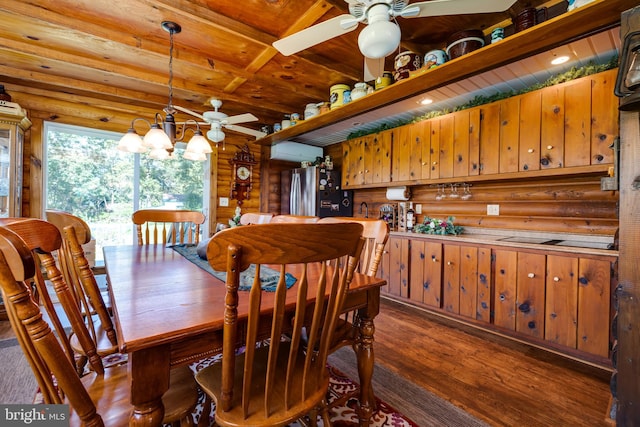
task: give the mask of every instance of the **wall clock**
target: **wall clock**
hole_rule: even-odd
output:
[[[250,193],[252,189],[252,179],[253,167],[257,162],[253,154],[251,153],[247,144],[245,144],[234,156],[230,161],[232,168],[232,174],[230,198],[238,200],[237,204],[241,205],[243,200],[247,200],[250,199]]]

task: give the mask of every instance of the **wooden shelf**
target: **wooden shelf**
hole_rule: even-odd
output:
[[[498,43],[491,44],[418,75],[402,81],[324,114],[305,120],[294,126],[256,140],[256,144],[269,146],[281,141],[289,140],[302,135],[403,100],[495,68],[614,27],[620,24],[620,13],[638,5],[635,0],[597,0],[593,2],[506,38]]]

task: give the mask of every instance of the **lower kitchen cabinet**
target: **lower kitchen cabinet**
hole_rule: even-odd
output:
[[[388,295],[455,319],[560,352],[601,365],[609,365],[611,309],[612,268],[617,258],[613,255],[561,251],[550,248],[538,249],[472,243],[451,243],[445,238],[397,236],[391,235],[383,258],[381,271],[388,284],[384,292]]]

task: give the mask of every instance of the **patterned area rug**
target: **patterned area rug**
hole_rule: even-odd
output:
[[[330,418],[334,427],[350,427],[359,425],[357,415],[359,386],[339,370],[329,366],[330,376],[330,384],[327,399],[331,407]],[[377,399],[377,409],[372,416],[370,427],[419,427],[386,403]],[[221,356],[215,356],[191,365],[191,369],[195,372],[219,360]],[[196,424],[200,417],[204,396],[201,396],[201,402],[197,409],[195,418]],[[212,404],[209,426],[214,426],[215,404]],[[289,427],[303,427],[299,422],[291,423]],[[323,426],[322,420],[318,418],[318,426]]]

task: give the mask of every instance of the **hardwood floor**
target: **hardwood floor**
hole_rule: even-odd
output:
[[[460,325],[421,310],[393,301],[383,299],[380,313],[375,321],[375,341],[374,348],[376,362],[460,407],[493,426],[612,426],[606,419],[610,395],[609,384],[610,372],[567,359],[558,355],[469,327]]]

